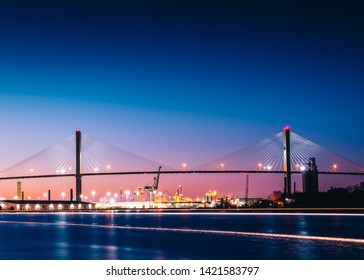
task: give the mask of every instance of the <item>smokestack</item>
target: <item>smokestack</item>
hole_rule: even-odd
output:
[[[23,202],[24,198],[24,191],[22,191],[21,194],[21,199]]]
[[[296,182],[294,182],[294,193],[296,193]]]
[[[48,190],[48,201],[52,200],[51,199],[51,192],[52,191]]]
[[[70,192],[70,200],[72,203],[73,199],[73,190],[71,187]]]
[[[19,180],[17,183],[17,198],[20,199],[22,195],[22,184]]]

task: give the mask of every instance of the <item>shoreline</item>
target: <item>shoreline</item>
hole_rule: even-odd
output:
[[[117,212],[124,213],[166,213],[170,212],[201,213],[207,212],[224,213],[240,213],[238,212],[247,213],[292,213],[296,212],[301,213],[330,213],[337,212],[342,213],[347,212],[364,213],[364,208],[245,208],[233,209],[229,208],[225,209],[220,208],[200,208],[196,209],[190,208],[161,208],[139,209],[131,208],[115,209],[109,208],[111,209],[94,209],[90,210],[86,209],[78,210],[42,210],[38,211],[34,210],[1,210],[0,213],[12,213],[16,214],[23,213],[119,213]]]

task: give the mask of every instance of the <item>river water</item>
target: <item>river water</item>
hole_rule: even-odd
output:
[[[336,213],[251,213],[239,211],[209,211],[111,212],[97,213],[0,213],[0,259],[19,260],[49,260],[56,259],[109,260],[128,259],[132,260],[167,259],[177,260],[182,259],[216,259],[254,259],[279,259],[305,260],[324,259],[364,259],[364,214]]]

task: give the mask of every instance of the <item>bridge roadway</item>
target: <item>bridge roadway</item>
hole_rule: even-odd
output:
[[[250,170],[181,170],[175,170],[173,171],[142,171],[120,172],[104,172],[84,173],[80,175],[85,176],[98,176],[121,175],[132,175],[155,174],[214,174],[220,173],[231,174],[239,174],[237,173],[246,174],[254,173],[257,174],[284,174],[284,171]],[[75,177],[77,174],[52,174],[48,175],[34,175],[6,177],[0,177],[0,180],[27,179],[38,178],[70,177]],[[340,172],[336,171],[330,172],[322,172],[318,171],[319,174],[340,175],[358,175],[364,176],[364,172]],[[302,173],[301,171],[291,171],[291,174],[297,174]]]

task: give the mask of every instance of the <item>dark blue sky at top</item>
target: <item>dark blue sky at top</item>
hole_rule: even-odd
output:
[[[49,96],[114,102],[129,105],[203,112],[210,114],[223,114],[266,121],[267,117],[285,121],[288,115],[290,119],[312,121],[313,117],[307,116],[309,107],[316,109],[330,103],[326,110],[314,116],[337,114],[339,120],[340,110],[356,118],[355,110],[363,89],[363,49],[364,45],[362,7],[357,2],[349,1],[298,2],[254,1],[1,1],[1,33],[2,91]],[[285,103],[290,106],[289,111],[282,110]],[[261,105],[258,113],[255,104]]]
[[[203,142],[205,152],[214,151],[207,160],[273,135],[288,123],[300,134],[363,165],[364,132],[363,128],[364,74],[364,9],[361,1],[170,1],[10,1],[0,0],[0,87],[2,114],[2,125],[5,131],[13,132],[16,128],[36,135],[45,130],[55,130],[54,123],[62,133],[52,132],[47,146],[78,127],[86,128],[97,138],[105,134],[106,127],[118,127],[121,122],[123,131],[139,128],[138,137],[145,131],[145,138],[136,143],[149,148],[144,139],[168,138],[168,134],[174,134],[175,145],[169,148],[176,151],[181,139],[192,138],[204,132],[203,140],[210,139],[212,147]],[[114,144],[138,153],[139,149],[120,142],[121,134],[115,133],[104,137]],[[33,124],[30,129],[27,120],[33,119],[41,124]],[[15,114],[13,105],[21,109]],[[113,115],[108,119],[101,116],[106,114]],[[64,111],[62,118],[55,116]],[[100,116],[93,118],[92,113]]]

